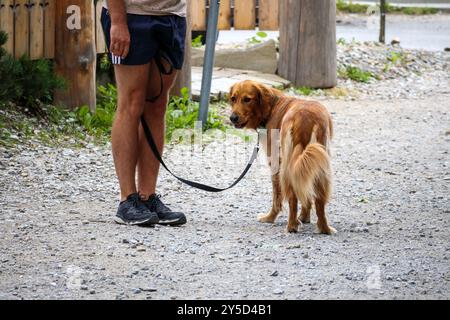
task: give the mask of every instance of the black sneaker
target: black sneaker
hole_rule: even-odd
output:
[[[187,220],[185,215],[180,212],[174,212],[164,204],[161,200],[161,195],[153,195],[146,201],[144,201],[145,204],[150,211],[157,213],[159,219],[158,223],[162,225],[175,226],[186,224]]]
[[[117,214],[115,218],[115,222],[119,224],[132,225],[153,225],[158,223],[159,221],[158,215],[147,208],[141,200],[139,194],[131,194],[127,199],[127,200],[120,203]]]

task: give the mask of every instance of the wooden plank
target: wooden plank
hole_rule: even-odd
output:
[[[14,5],[14,0],[0,0],[0,30],[5,31],[8,35],[8,41],[3,47],[9,54],[14,54],[14,16],[12,8],[10,7]]]
[[[231,0],[221,0],[220,3],[220,10],[219,15],[218,26],[219,30],[230,30],[231,28]]]
[[[48,59],[53,59],[55,55],[55,24],[56,4],[56,0],[42,0],[41,2],[44,12],[44,57]]]
[[[17,59],[24,55],[29,57],[29,11],[27,7],[28,5],[28,0],[15,0],[15,10],[14,47],[14,54]]]
[[[256,9],[255,0],[235,0],[234,15],[234,28],[237,30],[250,30],[255,29],[256,23]]]
[[[192,25],[192,30],[195,31],[202,31],[206,30],[206,13],[205,0],[187,0],[191,2]]]
[[[40,1],[34,0],[36,1],[30,1],[30,54],[30,59],[38,59],[44,57],[44,11]]]
[[[103,0],[98,0],[96,4],[96,23],[95,27],[96,31],[96,52],[99,53],[104,53],[107,51],[106,48],[106,44],[104,35],[101,23],[101,14],[104,2],[106,2]]]
[[[293,82],[295,86],[300,87],[302,86],[314,88],[329,88],[337,85],[336,48],[336,4],[335,0],[324,1],[308,0],[281,0],[280,15],[280,49],[279,74],[283,77]]]
[[[259,30],[279,30],[279,0],[259,0]]]
[[[86,105],[93,111],[96,104],[96,80],[95,76],[96,66],[95,37],[95,10],[93,0],[57,0],[56,5],[56,33],[55,54],[56,72],[67,80],[67,90],[56,90],[55,95],[56,104],[63,105],[69,108],[75,108]],[[81,20],[76,17],[82,17]]]

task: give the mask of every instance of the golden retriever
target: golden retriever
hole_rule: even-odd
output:
[[[272,208],[268,214],[260,215],[257,220],[264,223],[273,223],[281,211],[284,199],[289,203],[288,232],[297,232],[299,227],[303,223],[310,223],[310,213],[314,203],[317,216],[317,233],[333,234],[337,231],[328,224],[325,209],[330,197],[332,172],[329,151],[333,128],[331,116],[325,107],[318,102],[301,100],[296,98],[286,96],[280,91],[253,81],[242,81],[232,86],[229,96],[232,112],[230,119],[235,127],[251,129],[265,128],[269,132],[274,129],[279,130],[281,148],[280,159],[274,159],[280,162],[280,170],[272,176],[273,196]],[[271,134],[268,133],[266,151],[270,162],[275,160],[271,158]],[[298,202],[301,202],[301,214],[298,218]]]

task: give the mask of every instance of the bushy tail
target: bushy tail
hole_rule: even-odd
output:
[[[310,143],[304,150],[298,145],[294,147],[290,160],[289,169],[289,176],[292,188],[298,198],[302,204],[313,203],[315,198],[320,197],[323,201],[327,202],[330,194],[331,184],[331,168],[329,155],[326,151],[324,146],[318,143]]]

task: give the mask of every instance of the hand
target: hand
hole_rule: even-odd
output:
[[[111,41],[110,48],[110,52],[114,55],[123,59],[125,59],[129,52],[130,42],[130,35],[128,27],[125,23],[121,24],[115,24],[113,23],[111,27],[110,33]]]

